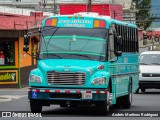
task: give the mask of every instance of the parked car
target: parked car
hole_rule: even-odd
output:
[[[140,88],[142,92],[145,92],[146,89],[160,89],[160,51],[148,51],[141,53],[140,58],[140,67],[139,82],[139,90]]]

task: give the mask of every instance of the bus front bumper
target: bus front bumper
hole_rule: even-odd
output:
[[[106,89],[75,89],[54,89],[38,88],[29,88],[28,95],[29,100],[34,100],[44,102],[49,102],[49,104],[60,104],[62,102],[91,102],[102,101],[106,101],[108,96],[108,90]]]

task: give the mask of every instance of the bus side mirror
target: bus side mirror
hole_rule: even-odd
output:
[[[121,36],[117,35],[115,35],[116,39],[115,38],[117,47],[118,48],[116,52],[115,50],[115,55],[118,56],[122,56],[122,40]]]
[[[29,45],[30,37],[31,36],[25,35],[24,36],[24,45],[28,46]]]
[[[116,36],[117,44],[119,47],[122,47],[122,37],[120,36]]]
[[[29,47],[28,47],[30,39],[30,36],[26,35],[24,37],[24,45],[23,50],[24,52],[28,52],[29,51]]]

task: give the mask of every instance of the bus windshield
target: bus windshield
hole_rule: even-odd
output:
[[[42,33],[42,37],[43,36],[41,40],[40,59],[54,59],[58,58],[65,59],[84,59],[95,60],[104,61],[105,59],[106,47],[106,43],[107,29],[97,28],[90,29],[84,28],[68,28],[50,27],[43,27]]]

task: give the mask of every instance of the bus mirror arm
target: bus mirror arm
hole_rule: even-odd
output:
[[[33,55],[28,53],[27,51],[26,54],[30,55],[32,57],[37,60],[40,59],[36,56],[38,55]]]
[[[115,59],[113,60],[110,61],[112,62],[117,62],[120,55],[121,57],[122,55],[122,51],[116,51],[115,53],[116,57],[116,61]]]

